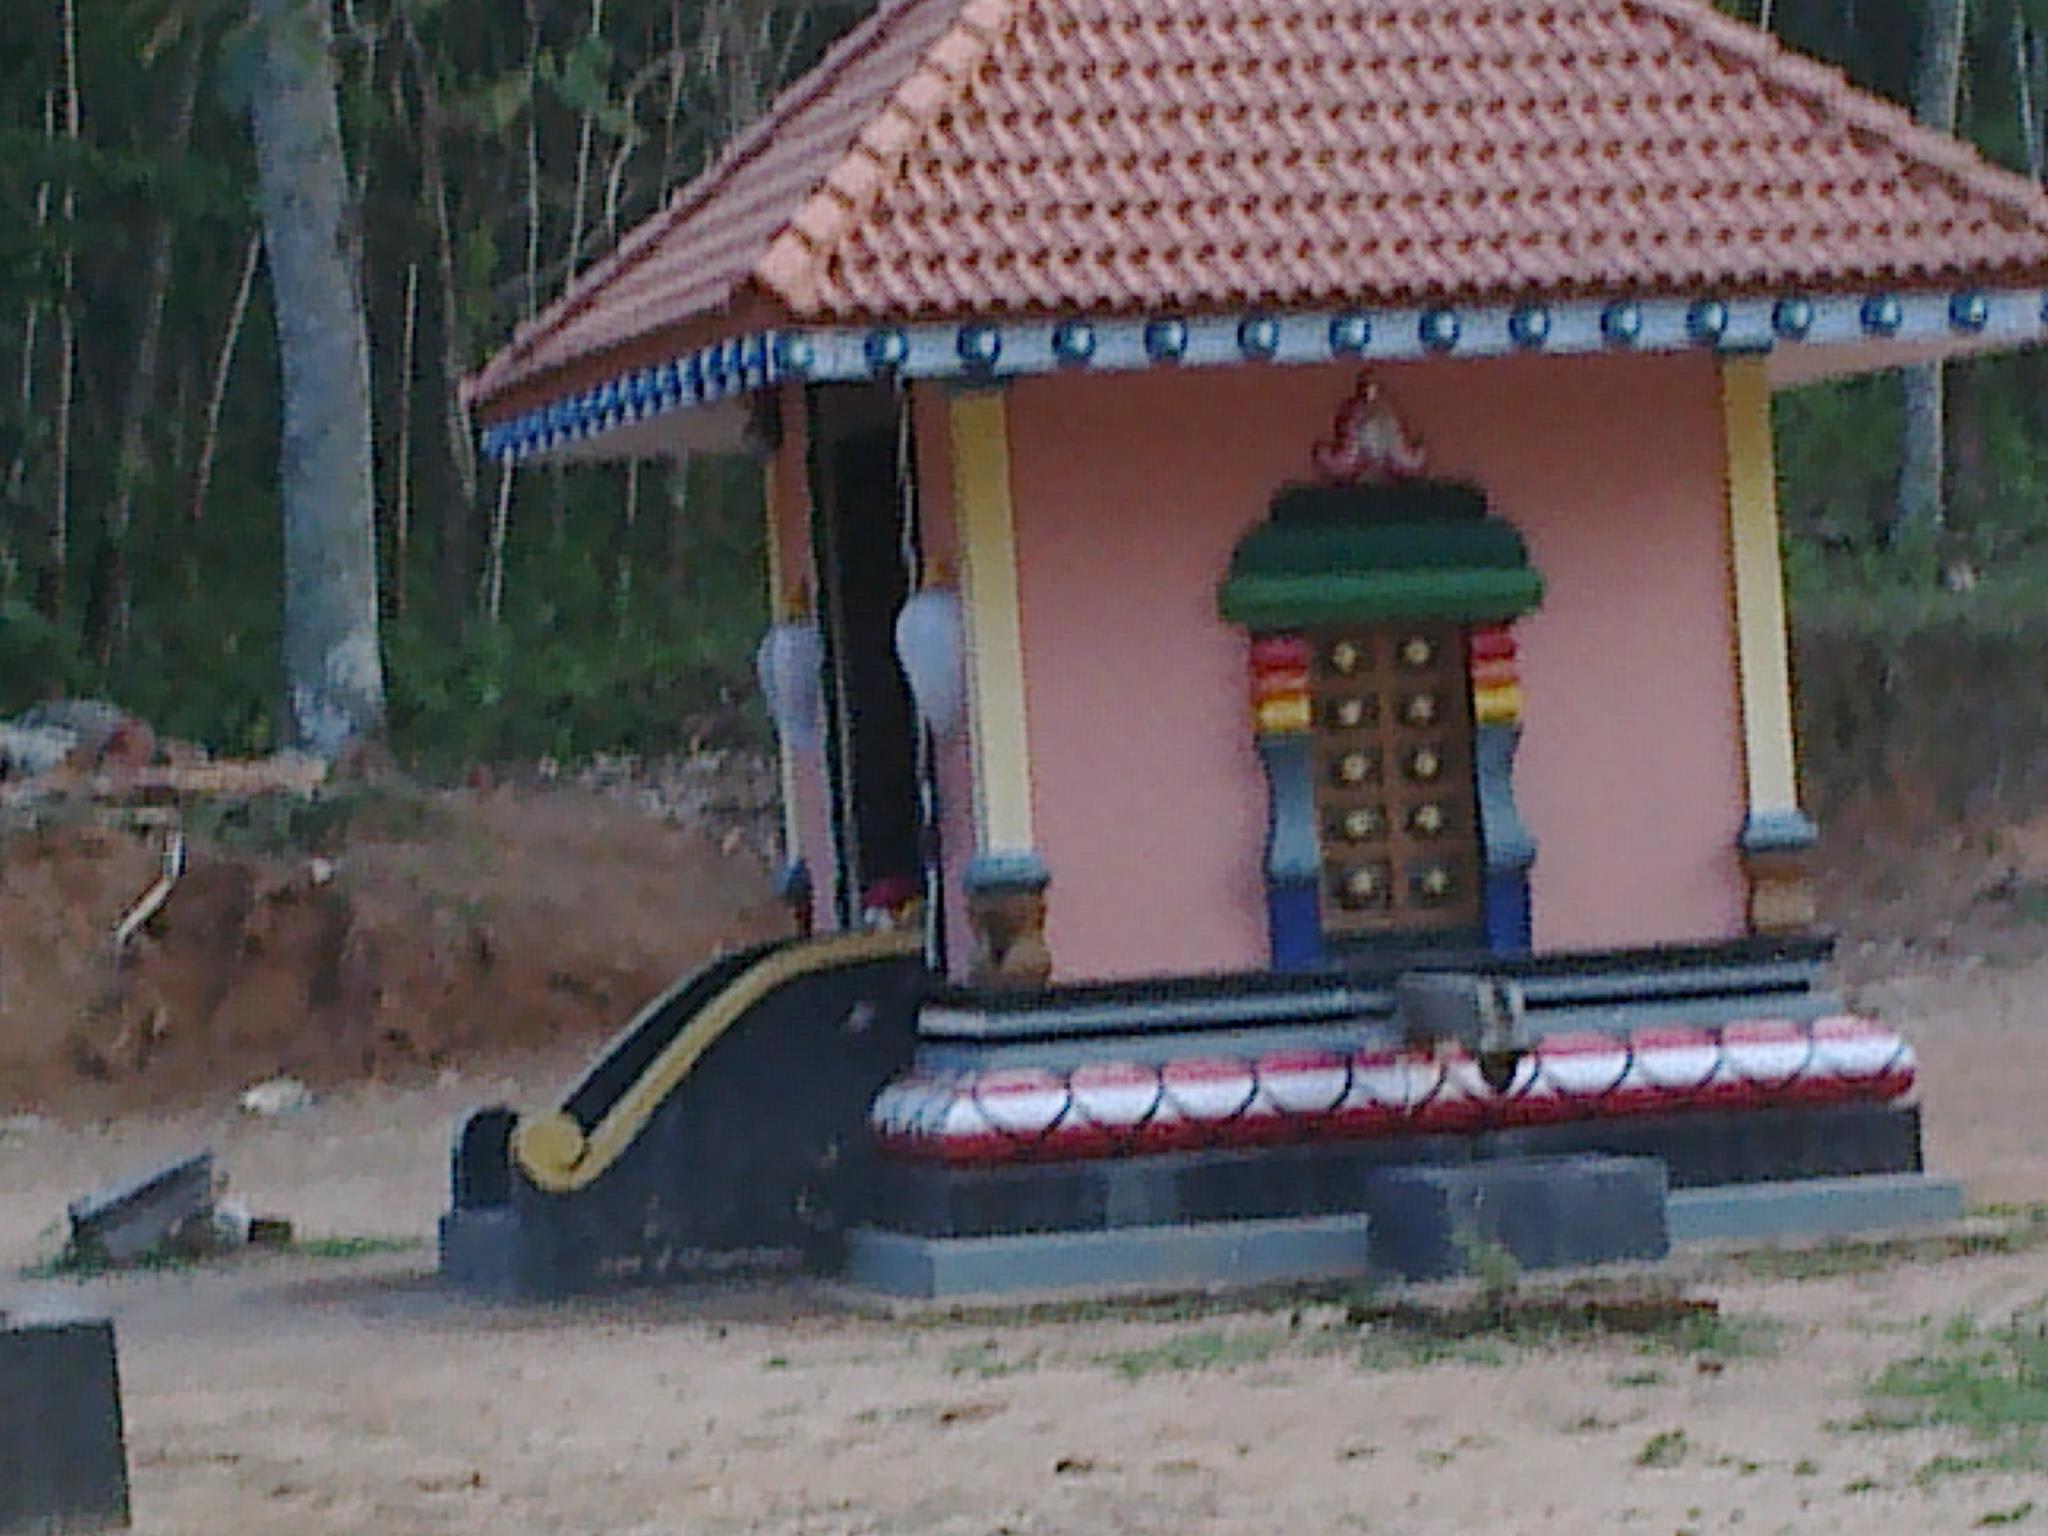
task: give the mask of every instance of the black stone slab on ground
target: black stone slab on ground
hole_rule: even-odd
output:
[[[124,1528],[129,1524],[129,1490],[113,1326],[106,1320],[0,1326],[0,1533],[90,1532]]]
[[[1568,1157],[1506,1160],[1457,1166],[1413,1166],[1378,1170],[1367,1176],[1365,1198],[1372,1223],[1374,1264],[1410,1280],[1443,1279],[1468,1271],[1472,1241],[1502,1248],[1527,1270],[1666,1258],[1670,1250],[1666,1210],[1666,1176],[1663,1163],[1651,1158]]]
[[[123,1183],[72,1202],[68,1210],[72,1249],[79,1256],[111,1264],[131,1263],[162,1247],[183,1224],[206,1213],[215,1196],[212,1153],[200,1152],[151,1169]]]

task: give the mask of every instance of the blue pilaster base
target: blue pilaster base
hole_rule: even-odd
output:
[[[1487,950],[1497,954],[1524,954],[1533,950],[1533,920],[1527,871],[1511,870],[1489,871],[1484,884],[1484,927]]]
[[[1258,745],[1269,781],[1269,825],[1265,864],[1272,969],[1282,972],[1320,969],[1324,959],[1319,896],[1322,856],[1316,831],[1311,742],[1305,734],[1263,737]]]
[[[1738,840],[1741,852],[1750,855],[1798,853],[1813,849],[1819,842],[1818,830],[1802,811],[1795,807],[1750,811]]]
[[[1315,881],[1270,884],[1267,898],[1272,969],[1278,972],[1315,972],[1324,968],[1326,957],[1320,917],[1319,891]]]
[[[1509,723],[1479,726],[1474,738],[1484,857],[1486,862],[1484,927],[1488,950],[1498,954],[1524,954],[1534,947],[1528,872],[1536,856],[1535,841],[1520,816],[1513,794],[1514,763],[1521,729]]]

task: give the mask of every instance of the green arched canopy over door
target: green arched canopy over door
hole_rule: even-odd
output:
[[[1240,541],[1220,593],[1223,616],[1251,632],[1252,712],[1271,797],[1266,871],[1273,966],[1282,970],[1314,969],[1356,948],[1380,951],[1483,944],[1496,952],[1525,952],[1532,942],[1528,879],[1536,848],[1513,803],[1512,774],[1522,715],[1513,622],[1538,607],[1544,587],[1514,526],[1490,514],[1483,490],[1458,482],[1410,479],[1378,484],[1291,486],[1276,496],[1268,519]]]

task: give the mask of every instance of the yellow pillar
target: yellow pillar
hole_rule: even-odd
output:
[[[794,599],[786,583],[781,544],[781,506],[779,465],[771,456],[763,465],[763,490],[765,509],[765,543],[770,623],[779,625],[796,617]],[[801,820],[797,792],[798,767],[793,749],[787,741],[778,740],[779,789],[782,813],[785,861],[792,864],[801,856]]]
[[[1005,397],[997,391],[964,391],[949,397],[949,425],[963,583],[973,760],[976,855],[965,879],[977,938],[974,974],[983,981],[1043,982],[1051,967],[1042,932],[1047,872],[1035,846],[1022,636]]]
[[[1807,858],[1817,834],[1799,806],[1789,652],[1769,384],[1765,361],[1757,356],[1726,359],[1722,374],[1731,562],[1749,811],[1739,840],[1750,882],[1750,923],[1758,931],[1779,931],[1811,925],[1816,915]]]

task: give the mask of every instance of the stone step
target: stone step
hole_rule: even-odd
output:
[[[856,1286],[895,1296],[925,1298],[1124,1289],[1182,1289],[1217,1285],[1242,1286],[1367,1275],[1370,1263],[1369,1218],[1353,1215],[1330,1218],[1122,1228],[1118,1230],[968,1238],[930,1238],[863,1227],[849,1234],[846,1280]]]

